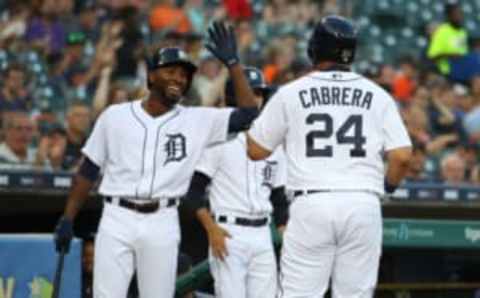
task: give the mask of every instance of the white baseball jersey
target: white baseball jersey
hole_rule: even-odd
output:
[[[281,144],[285,147],[288,173],[287,188],[295,190],[318,189],[347,190],[369,190],[382,194],[384,190],[384,174],[383,151],[412,145],[394,101],[388,93],[371,81],[353,72],[327,71],[325,72],[313,72],[280,88],[268,103],[249,131],[250,136],[261,146],[271,151]]]
[[[209,145],[227,140],[228,122],[232,109],[200,108],[194,108],[179,106],[159,117],[152,117],[141,106],[141,100],[110,106],[99,118],[82,152],[96,164],[101,167],[103,178],[99,190],[101,195],[131,197],[139,199],[155,199],[167,197],[176,197],[184,195],[188,189],[189,183],[196,164],[204,149]]]
[[[286,171],[283,153],[281,149],[275,151],[268,159],[260,161],[253,161],[249,159],[246,153],[246,138],[243,132],[234,139],[226,143],[209,148],[205,151],[203,156],[197,165],[196,170],[203,173],[212,179],[210,187],[210,196],[211,210],[216,214],[220,214],[225,213],[230,214],[263,216],[268,215],[272,212],[272,206],[269,200],[271,189],[285,185],[286,175]]]

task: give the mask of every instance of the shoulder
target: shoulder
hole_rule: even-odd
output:
[[[211,115],[218,115],[227,113],[229,114],[235,109],[233,108],[226,108],[204,107],[187,107],[181,106],[179,107],[184,115],[192,116],[201,118],[205,119],[205,118],[210,116]]]
[[[135,104],[138,104],[138,101],[131,101],[133,102],[128,102],[116,104],[113,104],[107,107],[100,115],[109,115],[122,114],[128,112],[130,112]]]

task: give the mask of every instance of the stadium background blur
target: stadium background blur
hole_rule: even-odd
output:
[[[71,177],[80,157],[80,150],[96,118],[108,105],[140,98],[146,95],[146,58],[153,49],[169,45],[181,46],[189,53],[199,67],[192,88],[183,103],[187,105],[223,106],[223,86],[228,72],[202,47],[207,25],[214,19],[227,19],[235,26],[242,63],[262,68],[267,82],[277,86],[294,79],[310,70],[306,52],[306,41],[315,20],[326,14],[338,14],[352,17],[359,30],[359,44],[353,69],[375,80],[394,96],[414,142],[414,157],[405,186],[392,199],[384,203],[385,217],[477,220],[480,208],[477,202],[480,184],[480,73],[462,81],[453,81],[447,74],[439,72],[427,53],[432,34],[445,20],[445,2],[432,0],[336,0],[177,0],[1,0],[0,5],[0,137],[0,195],[1,233],[50,233],[62,209]],[[480,259],[476,250],[429,249],[385,249],[380,276],[380,283],[394,285],[380,293],[386,297],[479,297]],[[464,15],[463,24],[468,36],[469,53],[480,60],[480,0],[463,0],[458,3]],[[182,218],[183,236],[182,248],[196,264],[205,257],[207,243],[199,225],[185,214]],[[101,200],[92,200],[80,216],[75,228],[77,236],[85,239],[94,234],[101,207]],[[450,284],[452,289],[438,288],[439,284]]]

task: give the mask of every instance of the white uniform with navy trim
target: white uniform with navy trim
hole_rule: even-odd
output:
[[[282,252],[280,297],[323,297],[331,276],[334,297],[371,297],[376,283],[382,236],[382,222],[378,195],[383,193],[384,173],[383,152],[396,148],[410,146],[410,140],[394,101],[389,94],[376,84],[353,72],[329,71],[311,73],[282,87],[270,100],[248,133],[256,143],[271,151],[281,145],[286,148],[287,170],[287,188],[296,192],[297,196],[290,208],[290,217],[284,237]]]
[[[180,237],[177,208],[160,208],[154,213],[140,213],[115,204],[122,198],[139,203],[159,200],[161,207],[165,207],[169,198],[182,196],[186,193],[195,165],[207,146],[226,140],[231,109],[226,109],[177,107],[159,117],[152,117],[143,108],[139,99],[138,101],[111,106],[101,114],[82,152],[102,169],[103,177],[99,189],[100,194],[113,198],[113,203],[105,203],[95,244],[94,283],[94,296],[101,298],[117,298],[126,297],[129,281],[136,268],[140,295],[146,298],[173,297],[175,283],[178,248]]]
[[[222,227],[229,232],[232,238],[227,238],[226,243],[228,254],[223,261],[217,259],[210,253],[209,259],[211,272],[215,281],[215,293],[218,298],[271,298],[275,297],[277,286],[277,268],[268,221],[262,226],[254,227],[235,224],[236,218],[256,219],[271,218],[272,206],[270,200],[271,189],[285,185],[285,176],[286,172],[283,153],[281,149],[275,151],[267,160],[255,162],[249,159],[246,153],[246,135],[242,133],[229,142],[208,149],[195,169],[211,178],[209,197],[212,214]]]

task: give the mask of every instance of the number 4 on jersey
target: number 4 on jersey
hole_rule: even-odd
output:
[[[366,152],[362,146],[366,143],[366,138],[363,134],[363,120],[362,115],[350,115],[347,119],[339,128],[335,134],[337,144],[349,144],[353,145],[353,149],[350,150],[350,157],[366,157]],[[333,146],[329,145],[322,148],[314,148],[315,139],[324,139],[332,137],[334,130],[332,117],[328,114],[315,113],[309,115],[306,119],[306,123],[310,125],[316,122],[323,122],[324,126],[323,130],[311,130],[306,136],[306,157],[333,157]],[[353,127],[353,135],[346,135]]]

